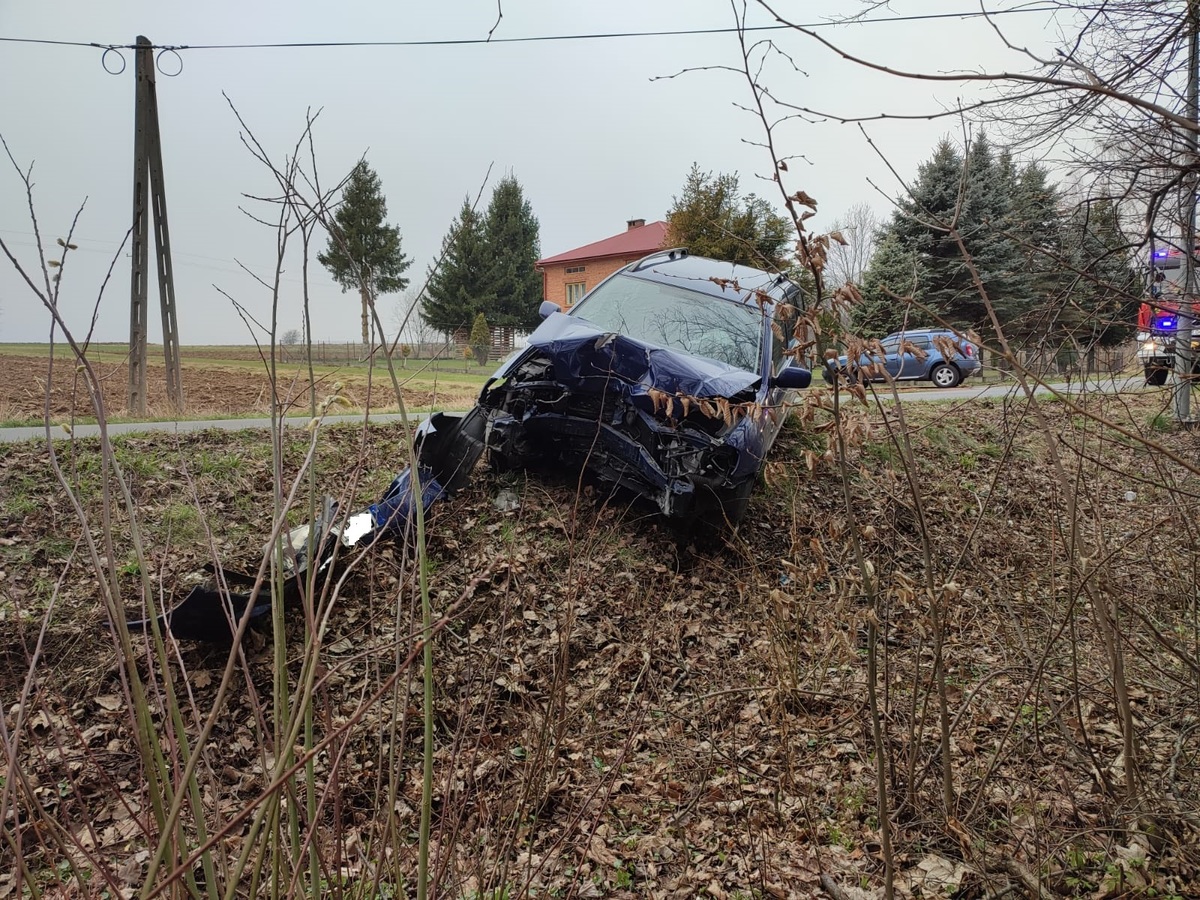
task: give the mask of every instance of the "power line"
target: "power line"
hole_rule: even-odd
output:
[[[158,51],[272,49],[466,46],[492,44],[550,42],[661,37],[694,36],[792,30],[792,25],[777,24],[771,25],[699,29],[623,32],[602,32],[559,35],[395,41],[335,41],[152,45],[151,49]],[[964,20],[1014,14],[1060,12],[1063,8],[1057,4],[988,11],[980,10],[900,16],[881,16],[842,22],[825,21],[800,24],[802,28],[812,29],[856,25],[898,23],[952,19]],[[114,51],[138,49],[136,44],[67,41],[31,38],[0,37],[0,42],[79,47]],[[1073,11],[1087,10],[1093,7],[1072,7]]]

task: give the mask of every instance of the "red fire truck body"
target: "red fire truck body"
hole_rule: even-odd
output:
[[[1183,254],[1174,248],[1156,250],[1153,254],[1151,297],[1140,305],[1137,331],[1138,357],[1143,366],[1147,384],[1163,385],[1175,367],[1175,351],[1180,322],[1179,312],[1181,288],[1184,275]],[[1192,372],[1196,374],[1198,363],[1196,352],[1200,347],[1200,302],[1192,302],[1193,326],[1190,343],[1193,354]]]

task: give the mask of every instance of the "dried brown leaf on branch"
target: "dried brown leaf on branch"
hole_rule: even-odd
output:
[[[791,195],[789,199],[793,201],[809,208],[815,212],[817,208],[817,201],[809,195],[804,190],[800,190]]]

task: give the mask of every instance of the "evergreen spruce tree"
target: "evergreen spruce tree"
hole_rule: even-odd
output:
[[[879,337],[901,329],[907,321],[915,325],[925,322],[924,314],[906,303],[904,298],[912,298],[920,289],[920,256],[906,245],[891,227],[886,227],[878,240],[875,252],[864,274],[861,289],[864,302],[851,309],[851,327],[864,336]]]
[[[1064,261],[1064,227],[1060,191],[1049,180],[1048,172],[1035,162],[1020,168],[1012,187],[1012,206],[1006,230],[1015,237],[1028,300],[1023,304],[1004,311],[1006,320],[1011,323],[1013,336],[1018,339],[1032,340],[1052,326],[1055,311],[1061,307],[1065,289],[1070,280]]]
[[[1137,271],[1131,263],[1128,240],[1122,231],[1116,206],[1111,200],[1104,199],[1075,209],[1069,217],[1067,240],[1073,252],[1070,258],[1072,280],[1068,297],[1071,308],[1077,311],[1076,341],[1085,346],[1095,343],[1104,346],[1117,345],[1131,338],[1135,332],[1141,284]]]
[[[1021,238],[1010,231],[1013,203],[1012,160],[999,162],[985,133],[980,133],[971,145],[967,161],[966,189],[959,228],[972,262],[982,281],[988,297],[1001,322],[1008,321],[1030,304],[1030,283],[1024,271],[1020,248]],[[960,251],[958,262],[966,279],[966,289],[945,304],[951,320],[991,330],[986,304],[974,282]]]
[[[1126,340],[1136,320],[1138,283],[1114,204],[1104,200],[1068,214],[1063,211],[1061,194],[1044,168],[1035,163],[1020,165],[1007,150],[995,151],[981,134],[965,159],[949,140],[940,141],[931,158],[920,166],[910,194],[880,233],[877,248],[863,276],[863,303],[851,313],[854,327],[865,335],[875,336],[900,329],[906,320],[909,326],[928,325],[930,317],[891,297],[909,297],[952,326],[992,331],[985,307],[958,246],[938,224],[957,220],[959,232],[1003,327],[1018,342],[1042,344],[1069,341],[1078,349]]]
[[[501,180],[493,191],[484,226],[484,241],[491,260],[485,275],[489,301],[476,307],[486,311],[491,326],[510,326],[523,331],[532,331],[540,323],[539,308],[542,297],[542,280],[535,267],[540,254],[539,224],[516,178],[510,175]]]
[[[422,305],[421,317],[434,329],[448,335],[469,328],[476,314],[485,308],[490,309],[494,302],[489,276],[491,254],[485,238],[483,218],[471,207],[469,199],[464,199],[462,208],[443,239],[441,265],[435,270],[431,270]]]
[[[370,344],[369,305],[373,296],[401,291],[409,284],[403,273],[412,263],[401,250],[401,237],[398,227],[386,225],[387,207],[379,177],[365,161],[360,161],[352,171],[343,191],[342,201],[335,211],[333,228],[326,250],[318,255],[318,259],[344,291],[354,289],[360,293],[362,308],[362,338],[364,345]]]
[[[886,291],[912,298],[918,306],[908,314],[909,325],[920,327],[944,322],[954,327],[991,329],[985,306],[959,246],[945,227],[954,222],[990,299],[1002,318],[1029,301],[1029,289],[1015,241],[1005,232],[1012,215],[1011,186],[1015,181],[1011,160],[997,160],[985,135],[981,135],[971,147],[969,160],[947,139],[941,139],[930,159],[921,164],[910,191],[880,235],[880,244],[864,276],[864,309],[854,317],[855,322],[886,321],[895,324],[902,313],[883,313],[894,305]]]
[[[920,165],[909,196],[900,203],[890,222],[880,232],[876,251],[863,277],[863,306],[853,314],[854,325],[866,335],[878,336],[897,329],[904,320],[915,326],[930,325],[929,314],[918,307],[901,306],[890,295],[908,298],[938,314],[946,314],[948,305],[970,287],[970,278],[962,264],[958,248],[935,222],[953,220],[958,206],[963,160],[957,148],[946,138],[936,146],[933,157]]]

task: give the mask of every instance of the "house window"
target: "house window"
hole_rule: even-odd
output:
[[[572,306],[582,298],[587,290],[584,282],[570,283],[565,285],[566,294],[565,295],[566,303],[568,307]]]
[[[577,274],[585,272],[586,268],[585,266],[576,266],[572,267],[568,267],[564,270],[566,274]]]

